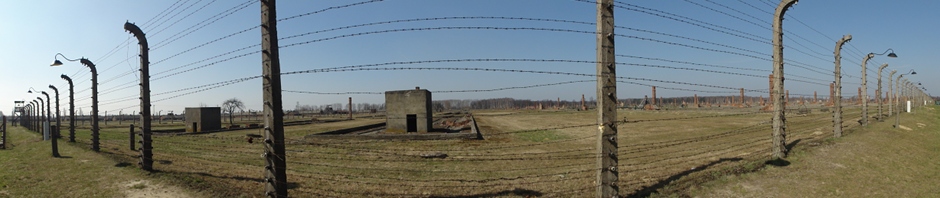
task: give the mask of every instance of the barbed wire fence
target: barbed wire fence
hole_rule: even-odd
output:
[[[485,197],[490,196],[531,196],[566,197],[592,195],[597,187],[598,158],[607,155],[597,149],[597,102],[565,96],[532,99],[486,100],[495,95],[523,95],[555,89],[595,92],[598,74],[586,66],[598,64],[590,47],[575,55],[556,57],[552,52],[507,54],[487,57],[455,53],[436,58],[394,59],[379,55],[372,64],[354,60],[305,61],[301,54],[327,42],[362,45],[358,40],[389,41],[401,35],[447,35],[453,33],[508,37],[498,42],[510,42],[519,35],[543,35],[564,40],[585,41],[598,35],[595,22],[576,20],[589,17],[496,15],[484,14],[401,17],[390,15],[379,20],[331,27],[293,23],[299,19],[339,13],[357,13],[400,1],[369,0],[301,11],[277,19],[287,36],[278,37],[284,60],[292,62],[279,74],[287,78],[283,92],[290,98],[333,97],[381,97],[388,85],[356,85],[362,90],[339,90],[325,86],[311,86],[294,79],[337,75],[352,79],[364,73],[409,76],[442,74],[460,76],[464,84],[494,85],[469,79],[508,78],[517,84],[498,83],[494,86],[429,90],[437,98],[485,98],[472,100],[434,100],[443,107],[434,115],[444,117],[447,113],[468,111],[486,138],[482,140],[377,140],[349,138],[334,139],[310,137],[314,134],[408,118],[360,109],[351,118],[316,112],[291,111],[284,117],[288,190],[291,196]],[[656,8],[640,2],[615,2],[611,9],[631,19],[614,25],[614,38],[622,44],[617,54],[617,121],[619,145],[616,184],[624,196],[648,195],[683,177],[737,163],[767,159],[770,150],[769,89],[763,84],[771,71],[770,21],[774,4],[740,1],[686,1],[682,7],[700,12],[694,16],[677,8]],[[197,76],[235,70],[238,62],[260,57],[264,52],[256,41],[260,25],[215,29],[210,39],[192,40],[219,23],[233,22],[244,16],[258,18],[245,8],[259,5],[258,1],[224,2],[178,1],[141,25],[153,40],[153,104],[159,106],[172,101],[220,100],[218,90],[264,79],[262,75],[250,74],[203,80]],[[153,129],[153,168],[192,186],[225,196],[262,195],[266,166],[262,159],[264,125],[259,113],[233,113],[240,126],[206,133],[186,133],[182,116],[158,113]],[[800,87],[786,97],[789,147],[830,137],[832,128],[831,95],[832,61],[826,43],[837,41],[794,16],[787,16],[803,27],[785,30],[787,59],[789,87]],[[139,84],[139,80],[130,36],[95,61],[102,66],[101,103],[105,108],[101,137],[101,151],[131,165],[139,157],[128,139],[128,125],[134,124],[138,95],[128,90]],[[858,127],[862,109],[854,102],[844,102],[844,128]],[[76,109],[91,107],[89,89],[76,88]],[[585,0],[551,2],[591,11],[598,3]],[[88,87],[88,69],[81,68],[71,75],[76,81],[75,87]],[[866,54],[850,44],[844,60],[853,65]],[[78,125],[77,144],[90,144],[87,125]],[[861,86],[860,77],[844,73],[846,86]],[[418,77],[394,84],[438,84]],[[848,88],[845,101],[859,101],[860,96]],[[203,8],[218,6],[228,9],[212,13]],[[124,48],[126,57],[115,55]],[[190,77],[189,83],[174,83]],[[416,46],[394,46],[422,50]],[[564,48],[567,41],[553,47]]]

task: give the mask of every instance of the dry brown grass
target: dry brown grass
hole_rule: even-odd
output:
[[[733,175],[720,177],[715,181],[703,184],[701,188],[688,192],[688,194],[703,197],[935,197],[940,195],[940,190],[935,185],[940,182],[940,165],[935,158],[940,150],[940,118],[940,112],[933,107],[916,109],[916,114],[903,114],[901,125],[913,129],[909,131],[891,127],[894,119],[884,122],[874,122],[863,130],[859,130],[821,146],[800,150],[789,158],[791,165],[784,167],[770,167],[763,171],[737,176]]]
[[[542,111],[520,110],[473,112],[487,140],[377,141],[319,140],[310,144],[287,144],[288,177],[291,195],[299,197],[354,197],[375,196],[398,197],[467,197],[490,196],[586,197],[591,195],[595,187],[596,141],[596,111]],[[769,154],[770,140],[770,113],[758,113],[756,108],[658,111],[621,110],[617,115],[630,121],[619,126],[620,186],[623,195],[646,195],[660,190],[682,177],[700,171],[735,165],[741,161],[765,159]],[[244,134],[259,133],[257,129],[198,135],[154,136],[155,177],[216,196],[235,197],[262,196],[262,146],[258,140],[248,144]],[[831,136],[821,132],[831,129],[831,113],[814,111],[807,115],[789,114],[789,140],[807,141]],[[128,149],[126,127],[113,126],[102,130],[102,150],[118,162],[136,163],[136,152]],[[385,121],[379,117],[348,121],[285,127],[287,140],[297,140],[308,134]],[[423,159],[417,155],[440,151],[449,155],[444,159]],[[859,114],[858,109],[846,109],[846,124],[850,124]],[[90,138],[87,131],[80,131],[79,139],[86,145]]]

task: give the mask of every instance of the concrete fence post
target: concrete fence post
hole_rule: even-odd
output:
[[[777,7],[774,14],[773,27],[773,72],[774,77],[772,79],[774,87],[771,93],[773,96],[773,106],[774,114],[772,119],[773,123],[772,144],[772,160],[780,160],[786,158],[787,152],[786,143],[786,123],[784,98],[784,69],[783,46],[783,29],[782,27],[783,17],[788,8],[795,4],[798,0],[782,0]]]
[[[138,164],[143,170],[152,171],[153,169],[151,129],[152,116],[151,113],[149,64],[149,45],[144,33],[139,27],[132,23],[126,22],[124,25],[124,29],[134,35],[139,40],[140,62],[140,66],[139,70],[140,76],[140,104],[141,136],[141,146]]]
[[[133,124],[131,124],[129,128],[129,146],[130,150],[136,150],[135,143],[136,142],[135,139],[136,133],[135,135],[134,128],[135,128]]]
[[[1,128],[2,126],[2,130],[0,130],[1,133],[2,131],[2,134],[0,134],[0,144],[0,149],[6,149],[8,143],[6,139],[7,133],[7,125],[6,123],[7,119],[4,115],[2,118],[2,125],[0,125]]]
[[[615,53],[613,0],[597,0],[597,32],[596,36],[597,70],[597,102],[598,116],[597,120],[598,128],[597,151],[600,155],[597,159],[597,178],[596,197],[603,198],[617,197],[619,193],[619,188],[617,184],[619,177],[618,167],[619,159],[617,154],[618,146],[617,140],[618,122],[616,107],[617,98],[616,60]],[[653,105],[656,99],[655,87],[653,87]]]
[[[353,119],[353,110],[352,97],[349,97],[348,100],[348,119],[351,120]]]
[[[263,109],[265,118],[264,125],[264,153],[262,154],[265,159],[264,181],[265,191],[265,196],[272,197],[288,197],[286,169],[286,161],[284,139],[282,92],[278,44],[276,6],[276,0],[261,0],[261,30],[263,93]]]
[[[835,47],[834,54],[835,59],[834,74],[833,96],[832,99],[834,108],[833,113],[833,135],[837,138],[842,136],[843,129],[842,126],[842,109],[841,102],[842,104],[841,85],[841,50],[844,44],[852,39],[852,35],[844,35],[842,39],[838,41]]]

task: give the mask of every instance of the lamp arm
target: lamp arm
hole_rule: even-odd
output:
[[[64,54],[58,53],[54,56],[54,59],[56,59],[60,56],[64,59],[70,61],[75,62],[73,61],[77,61],[80,59],[70,59],[63,55]]]
[[[876,54],[872,53],[872,54],[877,55],[884,55],[888,53],[888,51],[894,52],[893,49],[890,48],[888,49],[882,53],[878,54]]]

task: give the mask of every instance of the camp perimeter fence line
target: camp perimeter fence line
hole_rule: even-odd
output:
[[[581,22],[565,20],[549,19],[530,18],[516,17],[494,17],[483,16],[479,17],[441,17],[429,18],[411,19],[388,21],[384,22],[370,23],[357,25],[338,28],[333,29],[341,29],[364,26],[390,23],[407,22],[427,20],[435,20],[458,19],[494,19],[517,20],[524,20],[543,21],[554,22],[571,23],[584,24],[589,25],[594,23],[588,22]],[[366,2],[360,2],[342,6],[330,7],[334,9],[348,7],[361,4],[376,2],[377,1],[368,1]],[[702,22],[701,21],[693,20],[692,22],[703,24],[709,26],[713,26],[722,28],[727,29],[731,28],[724,27]],[[620,6],[626,5],[627,6],[639,8],[649,9],[629,4],[624,3]],[[304,35],[308,35],[311,33],[304,33],[306,34],[297,35],[290,37],[283,37],[286,38],[291,38]],[[325,11],[330,9],[324,9],[319,12]],[[239,5],[244,5],[251,1],[247,2]],[[664,12],[657,10],[653,10],[659,12]],[[317,11],[312,13],[318,13]],[[676,14],[670,14],[674,16]],[[244,32],[245,30],[239,31]]]
[[[728,74],[749,76],[754,77],[760,77],[757,75],[736,73],[732,72],[728,72],[711,70],[707,70],[691,68],[687,68],[666,66],[660,65],[638,64],[630,64],[633,66],[637,66],[656,67],[663,68],[680,69],[696,71],[712,72],[719,73]],[[251,52],[245,54],[239,55],[235,57],[232,57],[211,63],[195,68],[190,69],[175,73],[172,75],[183,73],[207,66],[222,62],[247,55],[255,53],[256,52]],[[811,81],[792,79],[791,80],[796,82],[800,82],[813,84],[820,85],[826,85],[819,82],[827,82],[818,78],[814,78],[799,76],[794,76],[796,77],[811,80]],[[215,58],[221,57],[223,55],[229,54],[233,52],[248,49],[248,47],[225,53],[215,56],[199,61],[189,64],[181,66],[182,67],[209,60]],[[115,90],[119,90],[129,88],[134,86],[124,86]],[[547,19],[525,19],[528,20],[549,20]],[[128,101],[131,99],[121,100],[118,102]],[[159,77],[153,80],[158,80],[164,77]],[[499,17],[488,17],[491,18],[501,18]],[[479,18],[488,18],[486,17],[476,17]],[[112,90],[105,90],[108,91],[114,91]],[[487,28],[486,26],[481,28]],[[166,71],[172,71],[172,69]],[[468,17],[471,18],[476,18],[474,17]]]
[[[259,3],[262,8],[262,22],[185,47],[153,62],[150,66],[159,66],[147,83],[234,62],[240,58],[262,55],[268,73],[187,87],[159,91],[148,96],[162,96],[151,102],[166,101],[252,80],[272,81],[272,76],[345,72],[424,71],[491,72],[584,78],[557,82],[488,88],[431,91],[436,94],[496,92],[585,83],[608,82],[612,85],[652,87],[654,99],[662,102],[654,105],[668,106],[654,94],[656,88],[677,91],[686,95],[707,94],[718,108],[684,108],[689,97],[682,98],[683,109],[644,110],[628,109],[631,104],[583,111],[562,110],[505,113],[498,115],[473,115],[485,128],[486,140],[341,140],[308,138],[312,134],[340,127],[326,123],[307,123],[286,127],[277,124],[249,129],[232,129],[202,134],[168,133],[152,136],[153,156],[145,159],[155,161],[157,170],[223,196],[257,196],[259,183],[266,187],[265,196],[285,196],[289,190],[295,196],[483,197],[508,195],[561,197],[582,196],[600,187],[620,185],[619,195],[635,195],[649,192],[678,178],[713,167],[730,166],[730,162],[763,160],[770,151],[768,134],[772,131],[769,89],[765,88],[746,88],[700,82],[625,75],[599,80],[609,75],[564,70],[493,67],[442,67],[438,65],[457,63],[521,63],[526,64],[607,65],[616,73],[616,66],[637,70],[653,69],[758,80],[762,84],[772,70],[755,67],[739,67],[672,58],[610,53],[602,55],[657,63],[623,61],[529,58],[465,58],[398,61],[316,68],[311,65],[292,71],[271,70],[277,49],[294,49],[313,44],[378,35],[420,32],[469,31],[538,32],[598,37],[598,46],[611,46],[614,39],[744,58],[764,64],[773,62],[772,55],[764,50],[678,34],[610,23],[513,16],[445,16],[406,18],[336,26],[277,37],[273,28],[277,23],[326,12],[389,1],[375,0],[351,2],[276,19],[272,0],[228,2],[227,9],[202,19],[190,18],[218,0],[179,1],[141,24],[153,36],[161,36],[148,50],[159,50]],[[789,102],[786,113],[787,144],[830,137],[834,124],[849,128],[861,126],[856,119],[866,114],[847,97],[843,97],[843,123],[833,123],[833,107],[820,103],[815,93],[792,93],[798,97],[813,96],[813,103]],[[809,25],[796,20],[826,38],[826,42],[817,42],[795,32],[784,30],[789,42],[782,45],[821,64],[812,64],[789,58],[780,61],[805,73],[784,75],[788,81],[822,90],[831,85],[827,42],[832,39]],[[622,1],[605,3],[588,0],[573,0],[598,6],[598,12],[626,11],[703,29],[769,48],[774,45],[766,35],[752,33],[740,28]],[[145,53],[127,53],[124,60],[113,60],[116,53],[133,44],[129,37],[100,57],[100,63],[112,64],[99,73],[110,74],[97,84],[106,86],[98,94],[108,96],[97,105],[122,106],[139,98],[138,94],[124,95],[121,91],[137,87],[141,79],[123,79],[138,72],[141,66],[112,70]],[[100,138],[101,152],[126,165],[134,164],[143,157],[132,140],[138,133],[105,121]],[[770,22],[723,2],[685,0],[688,4],[767,30]],[[263,43],[231,46],[244,46],[177,63],[168,61],[256,30],[262,30]],[[283,90],[278,80],[276,90],[265,90],[265,105],[281,107],[280,100],[269,101],[283,93],[322,95],[380,95],[384,92],[370,90],[338,92],[311,90]],[[452,21],[509,21],[530,23],[534,26],[452,25],[414,26],[364,30],[360,28],[428,22],[447,23]],[[75,145],[90,145],[90,129],[80,128]],[[382,115],[371,122],[407,120],[400,115]],[[91,94],[83,89],[76,91],[76,102],[86,102]],[[88,80],[84,68],[73,74],[79,85]],[[188,20],[200,21],[179,31],[166,32]],[[613,180],[598,180],[598,174],[620,174]],[[141,107],[140,103],[108,111],[117,112]],[[853,46],[847,52],[861,58],[865,54]],[[284,122],[285,118],[269,116],[263,122]],[[770,10],[739,0],[742,4],[759,11]],[[859,85],[869,80],[855,79],[841,83]],[[614,164],[598,164],[598,159],[614,158]],[[601,130],[623,131],[618,134],[598,134],[599,125]],[[730,102],[715,98],[726,96],[740,101]],[[169,124],[158,127],[178,129],[179,125]],[[762,98],[759,103],[753,102],[755,92]],[[619,111],[627,115],[603,117]],[[537,26],[565,24],[578,27]],[[751,102],[744,102],[744,94],[750,94]],[[357,120],[336,122],[340,126]],[[5,139],[0,139],[0,146],[7,147]],[[605,36],[612,43],[602,45]],[[0,130],[6,136],[5,121]],[[597,117],[608,120],[598,124]],[[615,142],[613,148],[603,141]]]
[[[343,173],[342,169],[355,169],[355,172],[372,171],[387,172],[395,169],[368,167],[348,167],[341,165],[345,161],[395,162],[402,163],[419,163],[426,160],[379,160],[336,158],[314,158],[323,155],[347,155],[351,153],[333,152],[309,152],[304,149],[289,149],[295,151],[290,153],[306,153],[304,157],[295,156],[291,159],[335,160],[331,163],[299,161],[292,162],[293,166],[317,166],[334,168],[334,171],[325,172],[306,170],[291,171],[290,177],[332,182],[349,183],[374,186],[401,186],[400,182],[415,182],[432,184],[403,184],[415,188],[463,188],[509,186],[523,186],[586,179],[593,177],[589,174],[564,179],[527,181],[531,179],[591,171],[590,163],[575,163],[556,166],[491,170],[456,170],[444,171],[412,169],[396,169],[401,171],[436,175],[446,173],[464,174],[470,172],[504,172],[539,171],[540,169],[562,171],[558,173],[539,174],[483,179],[463,179],[456,175],[438,179],[410,179],[399,176],[392,177]],[[159,136],[155,148],[178,154],[157,154],[156,158],[164,158],[165,166],[186,169],[188,173],[208,174],[227,178],[259,178],[258,174],[251,174],[252,167],[260,168],[261,164],[251,158],[257,158],[257,153],[246,151],[253,149],[244,147],[236,151],[220,148],[241,148],[221,145],[199,145],[206,140],[226,142],[233,144],[244,144],[243,139],[233,137]],[[694,139],[725,139],[734,141],[714,144],[699,144],[705,147],[690,147],[679,150],[670,150],[666,156],[653,154],[640,156],[623,155],[627,161],[640,160],[644,162],[620,164],[626,177],[632,174],[643,174],[644,180],[629,182],[622,186],[626,189],[633,189],[652,182],[663,181],[690,167],[700,167],[711,166],[713,158],[728,159],[740,158],[740,155],[726,156],[735,153],[749,153],[743,156],[749,158],[764,149],[754,149],[750,152],[751,148],[761,148],[764,140],[760,135],[742,140],[740,137],[721,136],[727,133],[704,136]],[[827,113],[816,113],[815,115],[791,118],[791,137],[813,137],[806,134],[819,128],[828,129],[829,120],[821,119],[831,115]],[[418,194],[371,191],[364,193],[350,189],[342,191],[331,187],[328,191],[319,189],[313,192],[325,192],[332,190],[333,195],[400,195],[421,196]],[[639,152],[670,148],[677,148],[684,144],[691,144],[696,142],[678,140],[683,144],[655,143],[637,144],[640,148]],[[514,162],[544,159],[569,159],[580,161],[591,159],[597,156],[577,157],[580,155],[564,155],[553,158],[505,158]],[[123,140],[103,139],[102,146],[106,153],[126,148]],[[729,132],[760,131],[767,131],[765,122]],[[723,118],[709,116],[684,117],[684,119],[696,119]],[[859,108],[846,108],[846,116],[854,116],[858,113],[849,113]],[[238,173],[226,173],[220,170],[233,169],[232,165],[225,164],[234,164]],[[646,174],[642,171],[662,172],[667,169],[664,173],[652,175]],[[588,150],[570,150],[547,154],[586,151]],[[368,150],[358,149],[348,149],[353,152],[363,152]],[[378,149],[372,153],[391,154]],[[327,146],[326,149],[347,149]],[[584,187],[570,188],[573,192]],[[560,190],[558,194],[546,193],[546,195],[561,195]],[[448,184],[439,182],[455,182],[458,184]],[[525,155],[523,152],[509,155]],[[130,158],[134,153],[123,155]],[[828,136],[828,133],[814,136]],[[728,114],[738,116],[748,114]],[[676,120],[668,118],[660,121]],[[526,182],[511,183],[517,180]],[[523,130],[529,132],[541,130]],[[316,147],[323,145],[305,145]],[[228,176],[219,176],[223,174],[232,174]],[[659,146],[654,148],[648,146]]]
[[[437,188],[468,189],[469,195],[488,192],[473,189],[513,186],[522,188],[564,182],[587,183],[593,175],[588,173],[594,170],[591,162],[596,156],[587,155],[594,149],[575,149],[535,153],[524,153],[488,154],[489,149],[477,149],[471,148],[448,151],[454,159],[421,159],[414,155],[399,155],[390,147],[362,147],[368,145],[365,140],[354,147],[336,147],[323,144],[300,144],[292,146],[288,150],[289,164],[296,169],[289,171],[288,176],[306,181],[341,183],[351,183],[376,187],[405,186],[416,189],[427,188]],[[626,193],[636,193],[644,185],[678,175],[692,167],[714,166],[712,159],[759,159],[766,144],[766,138],[761,137],[770,129],[765,121],[753,125],[711,135],[688,134],[689,139],[626,145],[623,155],[626,163],[620,164],[625,182],[623,189],[634,189]],[[156,160],[170,172],[210,175],[221,178],[257,180],[261,178],[252,168],[262,168],[262,164],[254,159],[260,157],[256,150],[259,143],[248,143],[236,136],[207,135],[158,136],[154,139],[155,149],[164,151],[155,153]],[[828,137],[828,133],[814,134],[819,128],[830,129],[830,113],[819,112],[791,118],[790,137],[797,139]],[[494,160],[469,158],[467,163],[496,163],[533,164],[526,167],[509,167],[480,165],[473,168],[462,167],[419,169],[415,165],[430,162],[440,163],[466,161],[459,157],[466,155],[452,152],[460,151],[470,155],[498,157]],[[337,194],[424,196],[416,191],[402,190],[385,190],[357,191],[353,189],[326,185],[324,190],[305,189],[315,192],[332,192]],[[123,132],[112,131],[102,133],[123,133],[102,139],[102,150],[131,159],[137,154],[126,149]],[[547,196],[563,196],[559,189],[577,190],[587,188],[579,185],[542,191]],[[563,160],[568,163],[553,165],[525,163],[542,159]],[[683,120],[695,120],[721,119],[725,117],[683,117]],[[856,116],[858,108],[846,108],[846,116]],[[467,173],[493,173],[493,176],[468,176]],[[546,129],[516,131],[522,133],[535,133]],[[633,181],[627,179],[633,176],[651,179]],[[370,141],[376,145],[390,144],[386,141]],[[384,166],[361,166],[384,162]],[[387,163],[418,164],[392,166]],[[578,151],[585,154],[569,155]],[[544,145],[534,144],[522,148]],[[667,150],[657,155],[657,150]],[[713,143],[703,143],[699,141],[713,141]],[[527,155],[536,157],[514,157]],[[637,123],[623,123],[622,126]],[[748,114],[729,114],[739,116]],[[558,175],[570,175],[562,178]]]

